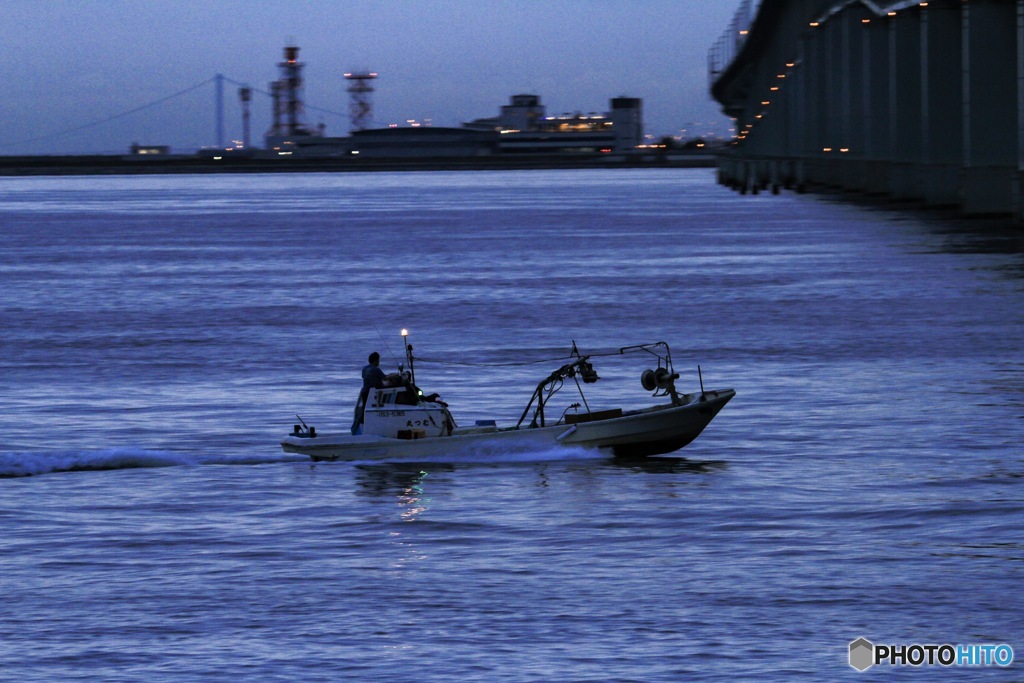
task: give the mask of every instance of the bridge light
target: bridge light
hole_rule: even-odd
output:
[[[809,26],[810,25],[812,27],[818,27],[820,24],[820,22],[810,22]]]
[[[862,19],[862,24],[867,24],[871,23],[871,20],[869,19]]]
[[[771,104],[770,101],[766,100],[761,102],[762,106],[767,106]]]

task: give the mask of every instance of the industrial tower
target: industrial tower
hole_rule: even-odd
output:
[[[377,78],[378,74],[374,72],[364,71],[344,73],[344,78],[351,82],[347,90],[351,95],[350,108],[351,131],[360,131],[368,128],[372,119],[372,105],[370,96],[374,91],[372,81]]]
[[[292,45],[284,47],[284,61],[280,62],[281,78],[269,84],[274,102],[273,107],[273,121],[268,136],[283,137],[308,136],[313,134],[302,121],[303,113],[302,91],[303,81],[301,73],[304,64],[298,61],[299,47]]]
[[[243,131],[243,149],[250,149],[250,104],[252,97],[252,89],[247,85],[239,88],[239,95],[242,109]]]

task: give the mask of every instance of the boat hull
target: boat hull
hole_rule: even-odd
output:
[[[315,461],[349,460],[354,461],[434,459],[455,453],[478,452],[483,454],[534,451],[559,446],[603,450],[620,457],[643,457],[673,452],[692,442],[736,393],[731,388],[697,395],[683,405],[666,405],[625,413],[618,417],[544,427],[517,429],[473,428],[455,431],[451,436],[432,437],[416,439],[397,439],[371,435],[325,434],[315,436],[289,435],[280,444],[285,452],[307,455]]]

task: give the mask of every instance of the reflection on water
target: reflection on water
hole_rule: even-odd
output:
[[[929,223],[933,233],[943,238],[940,248],[944,253],[959,254],[1019,255],[1024,254],[1024,231],[1020,227],[1009,225],[1004,221],[997,221],[981,219],[962,219],[957,221]],[[1024,265],[1018,261],[1016,265]]]
[[[607,462],[614,467],[651,474],[711,474],[728,469],[728,462],[721,460],[695,460],[682,457],[649,457],[647,458],[614,458]]]
[[[354,466],[355,476],[357,485],[356,494],[362,496],[380,497],[387,496],[405,496],[421,490],[423,480],[428,476],[428,472],[423,468],[427,465],[419,463],[397,463],[359,464]],[[454,465],[436,464],[429,464],[430,470],[435,472],[454,471]],[[330,466],[341,467],[349,467],[344,463],[331,463]]]
[[[423,484],[424,479],[428,476],[428,472],[422,470],[418,476],[409,481],[407,486],[398,497],[398,502],[402,507],[401,518],[405,521],[414,521],[423,513],[427,510],[431,499],[425,495]]]

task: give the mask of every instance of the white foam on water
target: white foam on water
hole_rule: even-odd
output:
[[[543,447],[511,446],[505,444],[494,447],[481,443],[464,449],[457,449],[447,453],[406,458],[398,457],[379,460],[351,461],[356,464],[395,463],[406,462],[456,464],[523,463],[573,461],[601,460],[608,458],[610,454],[597,450],[578,447],[548,446]]]
[[[182,453],[131,447],[110,448],[112,449],[24,452],[0,452],[0,478],[20,477],[59,472],[183,466],[196,465],[201,464],[191,456]]]
[[[0,452],[0,478],[13,478],[63,472],[117,470],[121,469],[219,465],[223,466],[254,465],[308,461],[307,456],[281,453],[196,456],[180,452],[155,450],[138,447],[120,447],[111,449],[23,452]],[[415,458],[415,462],[436,463],[519,463],[596,460],[608,457],[605,453],[595,450],[570,447],[495,447],[479,444],[474,447],[442,454]],[[382,462],[402,462],[410,459],[397,457]],[[378,463],[382,460],[356,461],[355,464]]]

